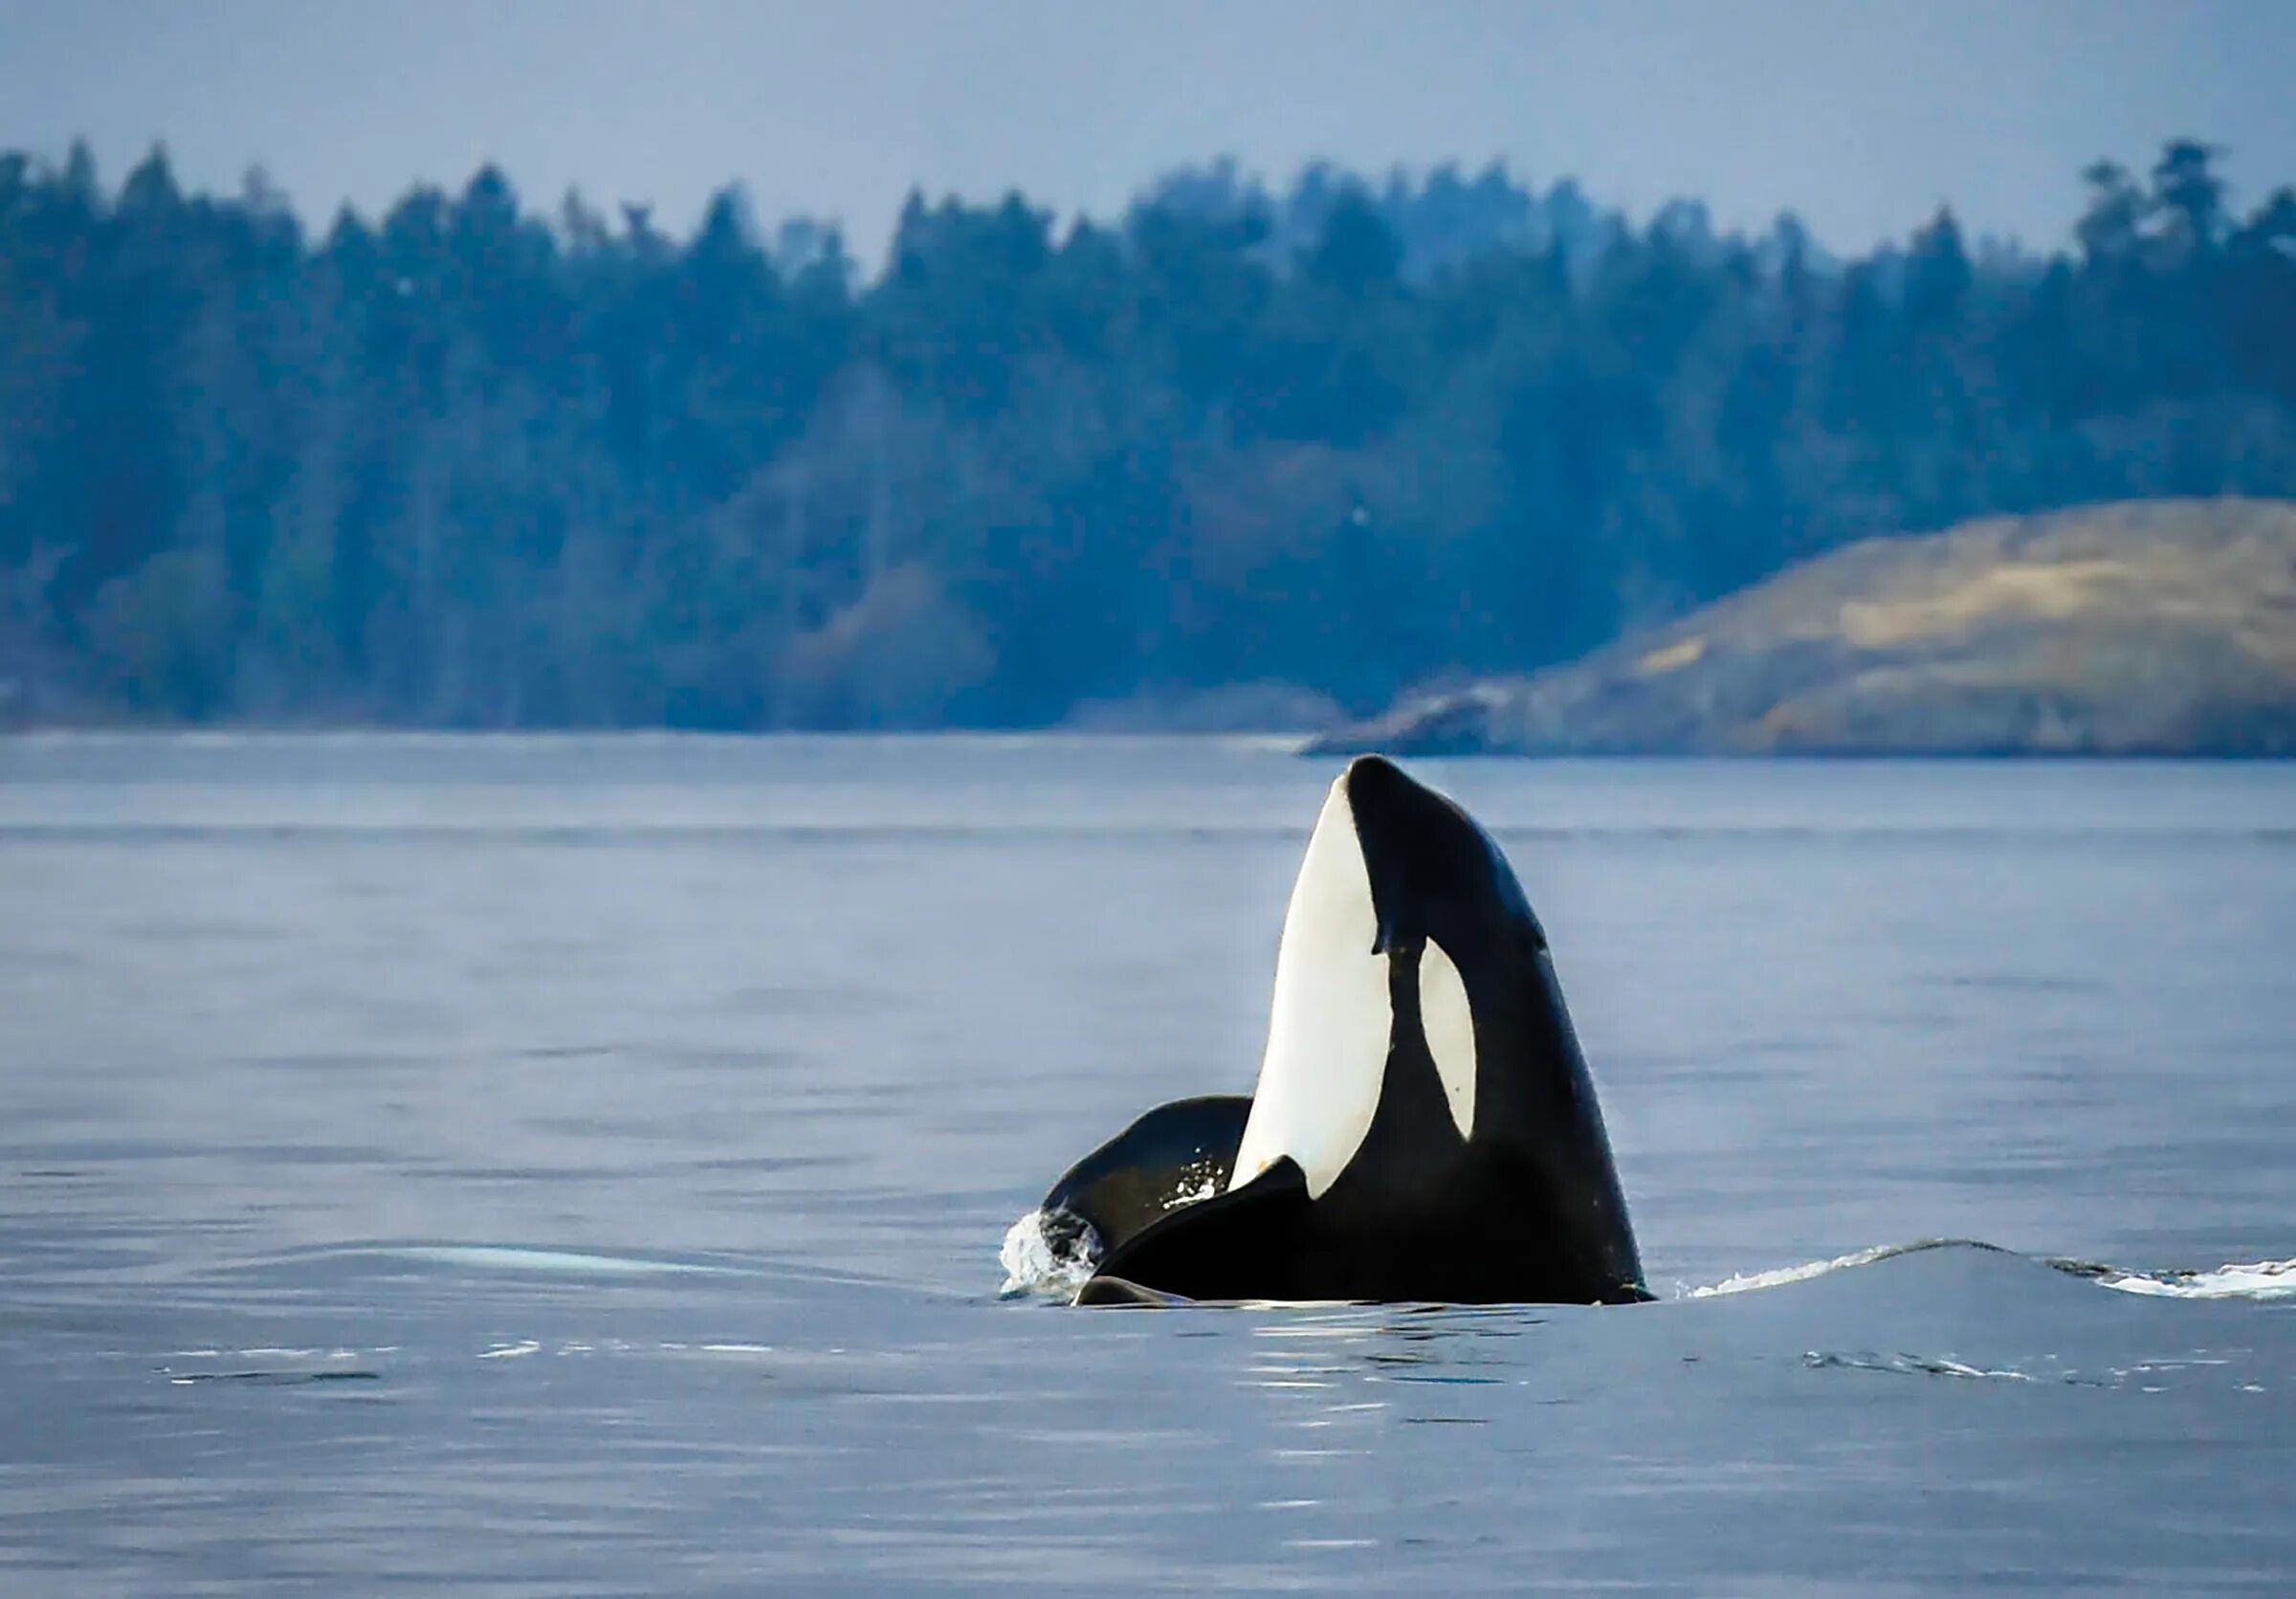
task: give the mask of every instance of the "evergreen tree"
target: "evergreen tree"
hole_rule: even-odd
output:
[[[716,195],[691,235],[672,236],[638,207],[608,220],[570,195],[544,218],[494,168],[307,235],[257,173],[232,197],[187,193],[157,148],[107,190],[83,144],[55,164],[0,153],[0,719],[81,714],[566,725],[820,726],[1049,722],[1087,700],[1282,678],[1361,708],[1434,675],[1536,668],[1862,535],[2137,493],[2296,494],[2296,192],[2283,187],[2241,215],[2208,144],[2176,139],[2144,173],[2094,165],[2064,252],[2042,258],[1969,242],[1950,210],[1863,259],[1835,261],[1789,216],[1752,239],[1723,234],[1692,201],[1632,229],[1564,180],[1540,192],[1502,169],[1365,178],[1316,166],[1278,191],[1223,163],[1163,179],[1114,226],[1059,222],[1016,194],[985,205],[911,197],[883,276],[865,282],[835,230],[796,218],[763,233],[738,191]]]

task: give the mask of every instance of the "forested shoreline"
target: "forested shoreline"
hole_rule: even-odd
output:
[[[830,228],[759,223],[730,189],[681,237],[639,211],[528,206],[497,170],[312,231],[256,176],[232,197],[185,192],[158,151],[111,187],[80,147],[59,162],[0,152],[0,722],[126,719],[473,726],[834,727],[1049,724],[1087,704],[1282,683],[1366,712],[1416,682],[1552,665],[1858,538],[2116,498],[2296,494],[2296,189],[2234,205],[2206,144],[2177,140],[2140,173],[2103,162],[2067,185],[2067,236],[2045,254],[1967,238],[1948,210],[1866,256],[1831,256],[1788,217],[1758,237],[1719,234],[1694,204],[1631,226],[1565,182],[1541,190],[1496,169],[1368,180],[1318,167],[1272,193],[1223,165],[1172,174],[1117,219],[1062,221],[1026,202],[909,201],[882,272],[864,275]]]

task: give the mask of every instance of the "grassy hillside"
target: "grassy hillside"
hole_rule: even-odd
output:
[[[1563,668],[1405,700],[1385,716],[1317,740],[1318,750],[1376,747],[1407,753],[2296,754],[2296,502],[2223,499],[2119,502],[2028,518],[1992,518],[1931,535],[1871,540],[1827,555]]]

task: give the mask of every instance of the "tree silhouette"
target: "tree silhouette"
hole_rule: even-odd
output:
[[[684,237],[634,206],[608,219],[573,195],[538,213],[494,167],[308,235],[257,173],[231,198],[186,192],[156,147],[107,191],[84,144],[55,164],[0,152],[0,717],[125,715],[506,725],[862,726],[1054,722],[1083,702],[1279,679],[1361,708],[1433,676],[1537,668],[1851,539],[1996,512],[2168,492],[2296,495],[2296,189],[2236,212],[2214,145],[2179,138],[2145,171],[2093,165],[2064,252],[2039,257],[1967,238],[1950,209],[1863,258],[1835,259],[1789,215],[1752,238],[1719,233],[1700,205],[1678,201],[1638,228],[1562,180],[1541,191],[1500,168],[1367,178],[1320,165],[1275,189],[1225,162],[1166,176],[1115,222],[1061,221],[1015,193],[986,204],[910,196],[882,276],[865,280],[834,228],[790,218],[764,235],[740,193],[721,191]]]

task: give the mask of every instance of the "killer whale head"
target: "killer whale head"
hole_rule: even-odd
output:
[[[1379,756],[1355,760],[1332,785],[1310,838],[1283,922],[1262,1068],[1219,1193],[1150,1217],[1101,1258],[1100,1272],[1122,1286],[1086,1287],[1083,1301],[1131,1298],[1139,1289],[1196,1298],[1622,1301],[1647,1297],[1595,1092],[1556,977],[1545,933],[1498,845],[1463,809]]]
[[[1288,1155],[1302,1168],[1311,1196],[1321,1198],[1362,1147],[1395,1074],[1431,1071],[1452,1127],[1462,1143],[1474,1136],[1480,1090],[1475,1002],[1460,961],[1477,973],[1486,1010],[1516,1009],[1505,987],[1524,978],[1547,941],[1514,876],[1496,845],[1462,808],[1377,755],[1354,761],[1332,785],[1309,842],[1286,914],[1277,960],[1267,1045],[1251,1112],[1232,1170],[1230,1188],[1242,1186]]]

